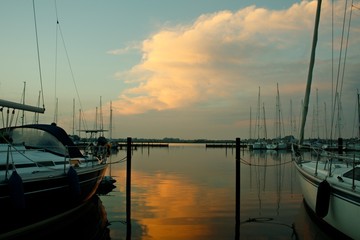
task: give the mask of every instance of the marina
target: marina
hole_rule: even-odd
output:
[[[235,148],[206,148],[206,144],[169,144],[169,148],[131,148],[131,209],[128,205],[127,188],[128,167],[126,159],[127,151],[120,150],[110,155],[108,161],[109,167],[105,175],[114,179],[114,187],[107,192],[97,194],[88,207],[75,209],[59,216],[33,225],[34,229],[20,229],[15,236],[23,236],[22,240],[39,235],[41,239],[56,239],[59,229],[67,230],[76,223],[77,239],[86,239],[84,233],[89,227],[89,220],[101,224],[94,226],[94,239],[204,239],[258,239],[266,237],[272,239],[333,239],[334,234],[340,234],[325,226],[309,211],[304,203],[295,167],[289,151],[261,150],[241,149],[239,160]],[[88,221],[78,221],[73,219],[76,214],[77,217],[85,216]],[[93,212],[99,212],[100,216],[93,219]],[[67,221],[70,225],[62,220],[68,218],[74,221]],[[310,151],[304,153],[311,158]],[[6,239],[15,239],[8,236]]]
[[[301,240],[360,239],[358,220],[360,212],[360,98],[358,77],[360,8],[355,2],[322,0],[300,1],[231,1],[196,3],[187,0],[169,3],[156,0],[143,11],[143,2],[112,2],[108,4],[68,1],[40,2],[33,0],[21,4],[11,1],[1,3],[2,53],[0,115],[2,125],[0,131],[0,239],[156,240],[283,239]],[[70,42],[65,41],[64,35],[71,38]],[[22,80],[22,94],[18,89]]]

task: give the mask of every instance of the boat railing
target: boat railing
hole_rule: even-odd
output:
[[[51,147],[41,148],[28,148],[23,145],[16,145],[9,143],[7,144],[1,144],[0,152],[3,152],[5,156],[4,163],[1,167],[2,171],[4,171],[4,181],[8,180],[10,176],[10,172],[17,168],[32,167],[39,167],[51,169],[59,169],[60,165],[64,166],[63,167],[63,172],[65,175],[69,166],[79,167],[82,162],[89,164],[92,166],[98,165],[100,163],[105,161],[104,159],[92,154],[88,156],[84,156],[84,159],[70,158],[68,149],[75,146],[65,146],[66,151],[62,154],[60,154],[56,151],[52,151]],[[25,153],[28,152],[40,152],[38,151],[49,152],[63,158],[64,159],[62,163],[53,159],[42,159],[40,162],[30,158],[32,157]],[[106,157],[106,148],[102,146],[97,146],[97,155],[101,154]],[[18,162],[14,161],[13,153],[17,153],[23,156],[23,162]],[[27,161],[31,162],[31,166],[30,164],[25,162]]]
[[[354,191],[356,187],[355,180],[359,180],[359,178],[356,174],[356,166],[360,164],[360,161],[359,156],[354,153],[350,155],[346,154],[347,155],[331,152],[325,151],[327,153],[323,155],[324,151],[325,150],[317,148],[315,148],[311,149],[317,153],[315,172],[315,177],[317,174],[319,161],[322,161],[320,157],[326,157],[324,168],[325,169],[327,168],[327,164],[329,164],[328,169],[328,175],[329,177],[333,176],[333,165],[339,162],[345,163],[347,167],[351,167],[352,169],[351,176],[346,176],[350,178],[351,178],[352,183],[351,184],[351,189]]]
[[[348,154],[340,154],[335,152],[327,151],[320,147],[317,147],[305,145],[296,145],[296,147],[295,148],[292,144],[293,158],[299,165],[304,161],[302,154],[300,150],[306,151],[310,151],[312,153],[316,156],[314,174],[316,177],[318,174],[319,166],[319,162],[324,162],[323,167],[325,171],[327,168],[328,175],[330,178],[333,174],[334,169],[333,165],[339,162],[346,164],[348,166],[353,168],[352,181],[352,188],[355,189],[355,180],[358,180],[355,176],[355,167],[360,164],[360,156],[354,153],[350,155]]]

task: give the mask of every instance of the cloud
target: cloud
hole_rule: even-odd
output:
[[[235,12],[225,11],[202,15],[190,25],[180,25],[160,30],[142,42],[141,48],[142,56],[142,61],[128,71],[115,74],[129,87],[121,92],[119,99],[113,102],[116,111],[123,114],[138,114],[153,110],[158,111],[183,108],[197,104],[204,104],[208,106],[217,101],[239,101],[234,97],[248,96],[257,93],[258,86],[276,88],[276,82],[281,81],[288,85],[283,87],[291,94],[300,85],[305,85],[306,69],[307,69],[316,7],[316,1],[301,1],[284,10],[272,10],[250,6]],[[329,15],[329,1],[324,1],[323,6],[325,6],[324,15]],[[117,53],[125,52],[121,50]]]
[[[120,49],[115,49],[107,51],[107,54],[114,55],[122,55],[130,52],[133,51],[140,49],[141,45],[135,42],[129,44],[125,47]]]

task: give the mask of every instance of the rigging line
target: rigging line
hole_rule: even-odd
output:
[[[245,160],[246,159],[241,159],[241,161],[240,162],[246,165],[250,166],[265,167],[274,167],[288,164],[292,162],[293,160],[288,161],[280,163],[272,164],[254,164]]]
[[[9,126],[11,126],[12,125],[15,113],[15,109],[13,109],[12,112],[10,120],[10,122]],[[15,122],[15,124],[16,124],[16,123]]]
[[[81,109],[83,109],[82,104],[80,98],[79,92],[76,83],[73,70],[71,64],[70,59],[66,46],[65,42],[61,28],[60,21],[59,23],[58,17],[57,18],[57,24],[62,41],[65,52],[67,59],[67,60],[69,67],[72,79],[72,80],[74,84],[75,89],[79,103]],[[57,7],[55,3],[56,16],[59,16],[58,15],[57,11]],[[56,3],[56,1],[54,2]]]
[[[57,2],[58,1],[54,0],[54,4],[56,17],[56,18],[58,22],[58,13],[57,6]]]
[[[340,71],[342,58],[343,46],[344,37],[345,25],[345,20],[346,18],[348,1],[346,0],[345,3],[343,19],[342,33],[341,35],[340,48],[338,65],[336,83],[335,94],[335,101],[333,105],[333,110],[332,123],[331,128],[333,128],[335,114],[336,102],[341,100],[341,91],[340,93],[338,92],[339,86]]]
[[[331,105],[330,107],[331,111],[334,104],[334,65],[334,1],[332,1],[332,14],[331,19],[332,17],[331,24],[331,31],[332,47],[331,54],[332,58],[331,63],[331,80],[332,78],[331,87]],[[332,111],[330,114],[331,118],[330,135],[329,137],[330,141],[331,141],[333,133],[333,117],[334,113]]]
[[[38,34],[37,27],[36,14],[35,5],[35,1],[33,0],[33,8],[34,22],[36,38],[37,54],[38,61],[38,65],[40,80],[41,89],[42,97],[43,108],[45,109],[44,100],[43,90],[42,73],[41,69],[40,52],[39,45]]]
[[[10,127],[9,124],[9,115],[10,111],[8,107],[7,109],[6,116],[6,126],[7,128]]]
[[[55,70],[54,75],[54,83],[55,81],[54,86],[55,84],[54,89],[54,102],[56,102],[57,96],[57,68],[58,52],[58,21],[57,19],[56,30],[55,53],[55,63],[54,72]],[[55,116],[55,113],[54,114]]]
[[[82,108],[80,108],[79,111],[81,122],[84,127],[84,129],[88,129],[87,124],[85,120],[84,111],[83,112]]]
[[[352,16],[352,12],[353,0],[352,0],[350,10],[348,23],[347,32],[345,47],[345,51],[344,58],[342,76],[341,83],[340,92],[341,94],[343,86],[345,71],[345,63],[346,63],[348,47],[349,43],[350,31]],[[345,19],[344,20],[345,22]]]
[[[20,103],[25,104],[25,95],[26,83],[24,80],[23,84],[24,83],[23,91],[20,99]],[[17,111],[15,122],[15,126],[18,122],[18,118],[19,118],[20,111]],[[24,119],[25,115],[23,114],[22,119],[22,123],[20,124],[24,125],[25,120]],[[23,112],[24,114],[24,111],[22,111]]]
[[[332,23],[331,21],[332,26],[331,29],[332,29],[331,33],[332,37],[332,52],[331,50],[332,58],[332,70],[331,75],[332,81],[331,102],[331,108],[334,104],[334,98],[333,100],[334,92],[334,88],[333,90],[334,82],[334,1],[332,1]],[[332,136],[332,128],[330,134],[330,140]]]
[[[70,60],[66,46],[63,36],[60,24],[59,22],[59,28],[61,37],[63,44],[67,59],[71,74],[72,78],[75,88],[78,99],[80,106],[81,110],[82,108],[82,104],[80,98],[79,92],[76,84],[74,75]]]
[[[355,129],[356,122],[357,110],[357,106],[356,105],[358,104],[355,104],[355,108],[354,113],[355,113],[353,119],[353,124],[352,129]],[[352,131],[351,139],[352,138],[354,138],[354,135],[355,131]],[[358,92],[358,88],[357,90],[357,91],[356,100],[357,98]]]

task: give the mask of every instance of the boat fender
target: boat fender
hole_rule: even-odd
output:
[[[78,198],[80,196],[81,192],[81,190],[78,176],[76,170],[71,166],[69,169],[67,174],[70,191],[70,193],[74,199]]]
[[[323,218],[328,214],[330,199],[331,185],[325,180],[319,184],[317,192],[316,204],[315,211],[317,216],[321,218]]]
[[[10,177],[8,182],[10,197],[11,201],[13,205],[16,209],[24,209],[25,207],[25,197],[24,193],[23,182],[21,176],[16,172],[18,171],[13,171]]]

